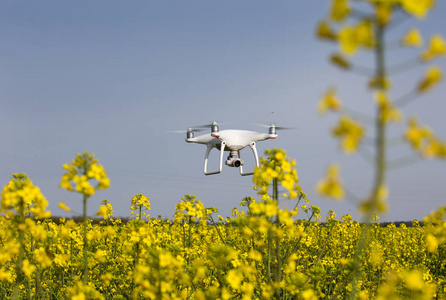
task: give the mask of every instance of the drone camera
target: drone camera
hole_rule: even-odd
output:
[[[244,164],[243,160],[242,160],[239,158],[232,157],[228,157],[228,159],[226,161],[226,165],[230,166],[231,167],[237,167],[237,168],[243,165]]]

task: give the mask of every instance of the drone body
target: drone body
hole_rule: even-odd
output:
[[[204,175],[212,175],[221,173],[223,164],[223,157],[224,151],[229,151],[229,155],[226,160],[225,164],[231,167],[238,167],[242,176],[255,174],[252,172],[244,173],[243,166],[244,163],[240,155],[240,151],[246,147],[249,146],[253,152],[255,158],[256,166],[259,166],[259,160],[256,145],[257,142],[269,139],[274,139],[277,137],[276,128],[273,124],[269,128],[269,133],[262,133],[253,131],[241,130],[224,130],[220,131],[216,122],[211,124],[211,133],[202,135],[195,137],[193,132],[200,130],[189,128],[187,131],[187,135],[186,142],[193,143],[203,144],[207,146],[204,164]],[[208,172],[207,165],[210,152],[214,147],[220,151],[220,156],[219,169],[216,171]]]

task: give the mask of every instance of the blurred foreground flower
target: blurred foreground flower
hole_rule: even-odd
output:
[[[340,166],[336,164],[331,164],[327,169],[326,173],[326,177],[320,180],[316,187],[316,191],[322,196],[330,198],[339,199],[344,198],[345,193],[342,185],[342,181],[339,176],[340,170]]]
[[[31,213],[38,218],[48,218],[52,215],[50,212],[45,210],[48,204],[48,203],[38,187],[33,185],[32,181],[27,176],[25,173],[14,173],[8,184],[4,186],[1,195],[1,210],[4,212],[14,212],[15,214],[19,214],[23,216],[26,214]]]

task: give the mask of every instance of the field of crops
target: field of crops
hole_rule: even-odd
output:
[[[17,293],[23,298],[64,299],[70,296],[74,299],[96,298],[103,299],[232,299],[345,299],[352,290],[352,283],[356,283],[360,299],[376,298],[387,299],[397,294],[404,298],[417,299],[445,298],[445,250],[443,246],[433,253],[426,250],[425,235],[429,227],[420,227],[416,220],[411,227],[390,225],[382,228],[376,222],[369,228],[366,242],[360,239],[366,227],[346,216],[339,222],[331,212],[324,223],[317,221],[317,210],[314,206],[308,212],[313,220],[290,221],[287,211],[278,210],[275,205],[252,202],[248,214],[234,212],[234,216],[214,225],[209,220],[211,209],[206,209],[192,196],[187,195],[178,206],[174,222],[153,219],[142,221],[137,218],[124,224],[110,216],[93,226],[89,221],[87,230],[88,248],[88,287],[83,289],[83,224],[61,219],[60,225],[50,221],[37,221],[27,218],[18,234],[13,220],[1,217],[2,250],[0,256],[0,293],[2,298],[12,297],[18,277],[20,277]],[[278,224],[273,221],[278,213],[284,221]],[[23,239],[24,251],[20,258],[20,238]],[[358,245],[361,241],[367,245],[358,253]],[[22,273],[18,271],[19,259],[22,259],[21,267]]]
[[[380,226],[375,215],[373,223],[365,225],[353,220],[349,214],[338,219],[332,210],[323,220],[319,208],[311,204],[299,186],[294,163],[281,148],[266,151],[269,159],[262,159],[261,167],[256,169],[254,181],[261,198],[257,200],[249,197],[243,199],[239,208],[234,208],[230,217],[220,217],[216,208],[206,206],[193,195],[186,194],[176,206],[171,221],[147,217],[150,209],[149,197],[141,194],[135,195],[130,202],[130,209],[134,218],[126,223],[113,217],[113,205],[104,199],[94,222],[87,217],[85,206],[83,222],[61,219],[56,222],[50,219],[46,200],[25,174],[15,174],[4,188],[1,197],[2,214],[0,218],[0,298],[25,299],[294,299],[405,299],[446,299],[445,281],[444,208],[432,214],[422,227],[416,220],[411,226],[399,225]],[[103,168],[91,154],[85,153],[63,167],[67,172],[62,176],[61,187],[79,192],[85,204],[90,196],[99,189],[108,188],[109,181]],[[293,209],[282,208],[279,203],[287,198]],[[278,196],[278,185],[288,192]],[[66,204],[60,203],[60,208],[69,210]]]

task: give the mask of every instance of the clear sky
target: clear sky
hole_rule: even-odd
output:
[[[348,156],[342,153],[337,142],[328,133],[338,118],[333,115],[320,117],[315,109],[320,98],[330,85],[338,86],[338,96],[352,109],[373,115],[373,102],[365,77],[341,71],[328,64],[328,56],[338,49],[335,45],[317,40],[314,27],[328,12],[328,1],[301,0],[267,1],[262,0],[230,1],[104,1],[31,1],[5,0],[0,2],[0,158],[0,185],[6,185],[12,173],[25,172],[48,199],[52,214],[68,216],[81,212],[81,196],[58,188],[63,166],[84,150],[94,153],[109,175],[112,187],[96,193],[89,201],[89,212],[92,216],[104,198],[114,205],[116,216],[129,217],[130,198],[139,192],[148,195],[152,206],[151,215],[171,218],[176,204],[184,194],[194,194],[207,206],[215,206],[224,217],[246,196],[255,196],[251,177],[241,177],[236,169],[224,166],[222,175],[203,176],[204,145],[184,143],[185,135],[166,132],[215,121],[230,122],[219,129],[266,130],[252,124],[273,122],[282,126],[296,126],[296,130],[279,132],[278,139],[258,143],[260,154],[267,148],[283,148],[296,162],[301,185],[313,204],[318,205],[324,215],[330,209],[335,210],[339,218],[347,212],[360,219],[353,201],[335,202],[320,199],[313,190],[330,162],[341,162],[341,174],[348,189],[359,196],[366,196],[371,187],[372,167],[358,155]],[[389,172],[390,212],[380,220],[391,221],[421,219],[432,210],[445,203],[446,189],[446,162],[429,160]],[[430,125],[439,137],[446,139],[444,115],[446,86],[442,84],[405,109],[406,117],[417,113],[421,123]],[[412,26],[418,27],[426,40],[434,33],[446,34],[445,1],[437,1],[437,8],[423,21],[404,21],[390,33],[388,41],[396,40]],[[393,96],[403,95],[423,76],[426,65],[394,77]],[[395,50],[389,55],[389,65],[417,55],[420,50]],[[411,153],[405,145],[391,150],[391,157],[400,157]],[[354,58],[362,65],[373,65],[373,56],[367,54]],[[73,211],[67,214],[56,206],[63,200]],[[405,121],[390,131],[400,135],[405,127]],[[434,62],[446,70],[446,58]],[[216,153],[212,153],[211,166],[217,166]],[[252,154],[247,148],[244,158]]]

